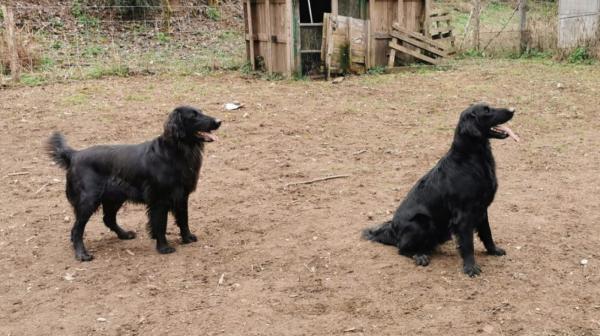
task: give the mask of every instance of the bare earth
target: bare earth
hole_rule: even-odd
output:
[[[210,77],[145,77],[81,82],[1,91],[0,243],[0,335],[536,335],[600,335],[600,136],[600,67],[547,65],[537,62],[473,61],[460,63],[448,70],[353,78],[336,85],[323,82],[249,80],[235,73]],[[64,194],[64,173],[45,156],[42,144],[53,130],[63,131],[75,149],[101,143],[138,143],[160,134],[167,113],[178,104],[198,105],[226,122],[219,132],[221,141],[207,146],[201,180],[190,204],[191,227],[201,241],[183,247],[170,218],[169,235],[178,252],[159,256],[145,229],[145,208],[129,204],[118,214],[121,225],[140,234],[134,241],[119,241],[102,223],[100,214],[91,218],[84,239],[96,259],[86,264],[75,261],[68,237],[73,217]],[[411,186],[448,149],[459,113],[470,103],[480,100],[519,109],[511,124],[523,142],[493,141],[500,187],[489,214],[495,240],[509,252],[506,257],[485,256],[481,242],[476,242],[477,258],[485,273],[472,280],[461,273],[461,263],[453,242],[445,245],[426,268],[419,268],[393,248],[360,240],[360,229],[387,220]],[[340,174],[350,177],[302,185],[285,184]],[[225,112],[221,105],[234,99],[247,105],[241,111]]]

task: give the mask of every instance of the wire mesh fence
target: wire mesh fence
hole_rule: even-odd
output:
[[[244,63],[244,41],[241,28],[242,20],[238,2],[221,2],[218,7],[200,3],[179,4],[171,6],[167,13],[163,5],[126,6],[122,5],[86,5],[76,1],[67,4],[51,5],[16,4],[7,8],[14,13],[18,34],[17,49],[23,72],[21,80],[33,85],[37,82],[102,77],[108,75],[154,74],[167,72],[177,74],[204,73],[220,69],[237,69]],[[2,73],[8,76],[9,62],[6,42],[0,43]],[[6,20],[0,20],[0,29],[5,31]]]
[[[513,55],[521,53],[523,39],[525,39],[525,48],[527,52],[548,52],[556,49],[557,33],[557,14],[558,2],[549,0],[483,1],[464,1],[459,5],[454,5],[453,9],[458,49],[464,52],[476,52],[491,55]],[[479,3],[480,8],[477,14],[475,2]]]

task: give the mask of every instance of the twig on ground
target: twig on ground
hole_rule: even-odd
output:
[[[359,155],[368,151],[365,149],[362,150],[358,151],[353,153],[353,155]]]
[[[4,176],[4,178],[8,177],[17,176],[26,175],[30,174],[30,172],[24,171],[22,172],[18,172],[10,173]]]
[[[43,189],[51,184],[51,182],[48,182],[46,183],[35,192],[35,194],[39,194]]]
[[[290,186],[297,185],[311,184],[313,183],[325,181],[334,179],[345,178],[350,177],[350,175],[336,175],[332,176],[329,176],[321,178],[319,178],[307,181],[295,182],[289,183],[284,186],[286,188]]]

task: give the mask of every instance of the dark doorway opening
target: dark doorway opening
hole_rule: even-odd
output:
[[[323,13],[331,13],[331,1],[315,0],[299,0],[300,4],[300,23],[323,23]]]

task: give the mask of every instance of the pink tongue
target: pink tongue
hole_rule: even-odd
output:
[[[519,137],[508,127],[504,125],[499,125],[495,127],[507,133],[511,139],[512,138],[514,141],[518,142],[520,141]]]
[[[217,136],[212,134],[213,133],[204,132],[200,132],[201,135],[206,139],[213,141],[218,141],[218,137]]]

